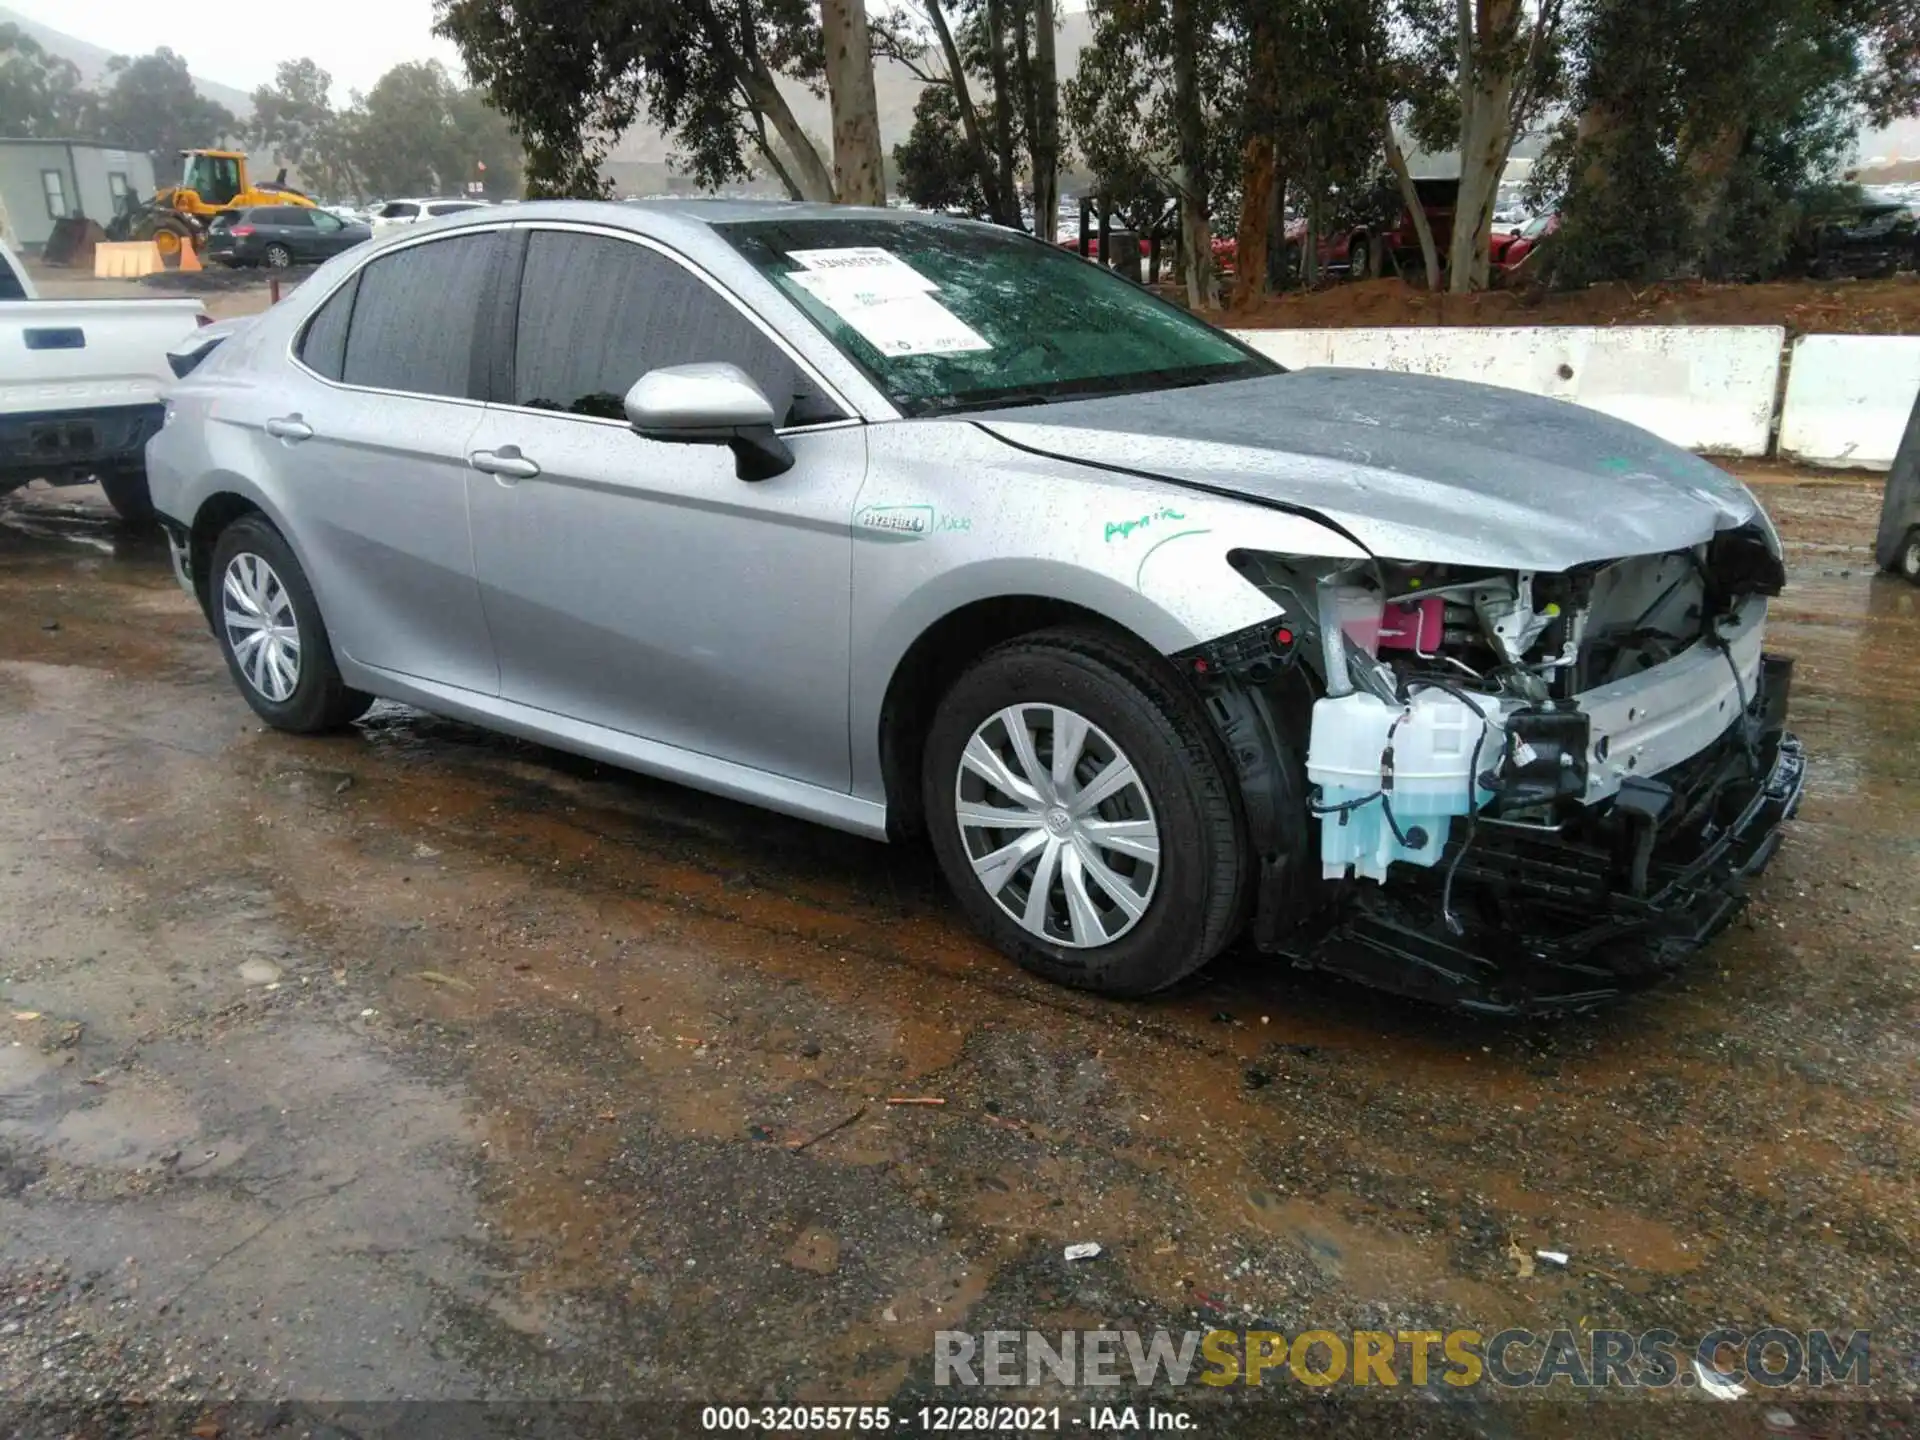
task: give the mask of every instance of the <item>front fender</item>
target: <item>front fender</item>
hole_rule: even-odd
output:
[[[1271,620],[1280,609],[1226,562],[1232,549],[1359,558],[1358,548],[1308,518],[1165,483],[1129,477],[1022,452],[964,421],[905,421],[870,427],[869,475],[853,514],[852,670],[850,699],[853,792],[864,798],[885,799],[880,754],[881,715],[890,683],[916,641],[952,613],[982,601],[1019,597],[1063,603],[1102,617],[1165,655]]]

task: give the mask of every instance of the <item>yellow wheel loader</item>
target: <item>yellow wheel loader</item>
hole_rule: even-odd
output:
[[[274,182],[250,183],[247,155],[238,151],[198,149],[181,152],[184,162],[181,183],[161,189],[146,203],[132,196],[106,229],[109,240],[153,240],[163,257],[170,260],[186,245],[201,248],[213,217],[236,210],[265,205],[314,207],[315,201],[286,184],[286,169],[280,170]]]

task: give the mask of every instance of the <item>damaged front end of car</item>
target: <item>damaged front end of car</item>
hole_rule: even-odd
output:
[[[1584,1009],[1662,977],[1717,934],[1742,907],[1747,881],[1769,861],[1802,794],[1804,755],[1784,724],[1793,663],[1763,650],[1767,601],[1785,582],[1777,542],[1761,518],[1689,550],[1598,562],[1551,574],[1426,563],[1321,561],[1240,551],[1230,558],[1243,577],[1274,601],[1282,618],[1177,656],[1203,691],[1239,770],[1249,828],[1262,859],[1253,933],[1260,948],[1370,984],[1479,1013],[1513,1014]]]

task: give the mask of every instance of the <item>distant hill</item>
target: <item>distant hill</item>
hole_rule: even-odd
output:
[[[108,78],[107,63],[118,52],[101,47],[68,35],[0,5],[0,23],[13,23],[49,52],[73,63],[89,86],[102,89]],[[201,95],[220,104],[243,119],[252,113],[249,93],[196,76],[193,83]]]

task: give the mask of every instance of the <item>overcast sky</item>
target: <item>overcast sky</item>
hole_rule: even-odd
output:
[[[239,4],[227,7],[195,0],[7,0],[12,9],[60,31],[118,53],[140,54],[166,45],[184,56],[197,77],[249,91],[271,80],[279,60],[310,56],[334,76],[337,102],[344,103],[350,89],[366,90],[393,64],[435,57],[462,75],[454,46],[431,35],[433,0],[326,0],[316,5]]]

